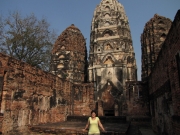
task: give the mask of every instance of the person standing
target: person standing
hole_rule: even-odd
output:
[[[91,112],[91,117],[88,118],[88,121],[84,129],[85,130],[89,127],[88,135],[100,135],[100,132],[99,127],[101,127],[101,128],[105,133],[105,130],[101,122],[100,121],[99,117],[96,117],[96,112],[97,111],[93,110]]]

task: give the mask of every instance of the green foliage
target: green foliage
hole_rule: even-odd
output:
[[[33,13],[31,15],[24,17],[23,18],[19,12],[15,12],[12,14],[8,14],[10,15],[6,18],[0,18],[0,51],[9,55],[17,59],[25,62],[30,64],[31,65],[42,69],[46,71],[48,71],[51,57],[51,51],[53,44],[55,41],[56,36],[55,32],[49,29],[50,25],[48,23],[45,19],[38,20]]]

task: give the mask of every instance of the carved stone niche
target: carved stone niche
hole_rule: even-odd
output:
[[[104,64],[110,65],[108,64],[112,65],[114,62],[111,57],[112,56],[108,56],[104,62]]]
[[[110,18],[110,14],[108,13],[107,13],[103,16],[106,18]]]
[[[109,30],[105,30],[102,34],[103,37],[106,37],[113,36],[113,31]]]
[[[110,11],[110,7],[108,6],[106,6],[105,9],[106,12],[109,12]]]
[[[112,50],[112,47],[109,43],[104,46],[104,50]]]

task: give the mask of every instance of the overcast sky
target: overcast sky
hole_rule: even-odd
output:
[[[87,48],[89,51],[90,28],[94,10],[96,6],[102,1],[100,0],[0,0],[0,14],[6,17],[9,12],[19,11],[23,15],[28,15],[34,13],[36,17],[40,19],[45,17],[50,24],[52,29],[54,29],[59,36],[69,25],[73,24],[80,29],[85,38],[87,38],[86,42]],[[169,18],[173,21],[176,13],[180,8],[180,0],[118,0],[124,6],[127,17],[128,17],[135,54],[138,68],[138,80],[141,80],[141,49],[140,36],[142,33],[146,22],[148,21],[156,14]]]

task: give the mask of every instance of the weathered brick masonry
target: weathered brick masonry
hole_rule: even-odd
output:
[[[160,134],[165,133],[163,134],[174,135],[178,135],[180,131],[180,77],[180,65],[179,67],[180,61],[180,10],[179,10],[176,15],[169,32],[166,39],[163,44],[154,67],[149,77],[149,88],[150,100],[150,104],[152,119],[153,129]]]
[[[7,134],[12,131],[26,131],[27,127],[33,127],[33,125],[61,122],[67,120],[67,116],[89,116],[92,109],[96,109],[99,116],[115,116],[119,116],[136,122],[140,120],[149,120],[151,115],[153,130],[159,134],[178,135],[180,132],[180,10],[178,11],[172,24],[170,20],[156,14],[146,25],[141,37],[142,49],[142,81],[137,81],[137,70],[135,56],[128,21],[123,6],[117,0],[111,1],[102,1],[96,10],[92,23],[92,26],[89,57],[89,66],[87,63],[87,53],[85,39],[80,30],[73,25],[69,26],[58,38],[55,43],[52,52],[52,57],[50,69],[50,73],[33,67],[26,63],[17,60],[4,54],[0,53],[0,132]],[[88,81],[92,83],[84,83]],[[66,130],[68,132],[75,132]]]
[[[160,49],[161,51],[162,45],[163,43],[166,38],[167,35],[171,26],[172,22],[169,18],[164,17],[157,14],[155,14],[153,18],[152,18],[146,23],[142,34],[141,35],[141,39],[142,59],[142,67],[141,71],[142,82],[147,81],[147,78],[151,72],[151,71],[158,56]]]
[[[91,109],[93,109],[93,91],[94,93],[93,85],[89,83],[90,84],[75,85],[68,81],[62,79],[50,73],[45,72],[39,69],[31,67],[31,66],[25,63],[8,56],[0,53],[0,74],[1,82],[0,86],[1,90],[1,112],[4,116],[3,117],[2,128],[2,132],[5,133],[12,130],[20,130],[24,129],[27,125],[36,125],[42,123],[53,123],[67,120],[66,119],[66,116],[71,115],[75,115],[80,116],[85,115],[89,115]]]
[[[141,81],[127,81],[126,84],[126,105],[124,105],[126,109],[124,109],[124,113],[125,113],[124,115],[132,117],[130,118],[132,119],[140,119],[145,117],[149,117],[149,105],[147,89],[144,88],[146,88],[143,82]]]

